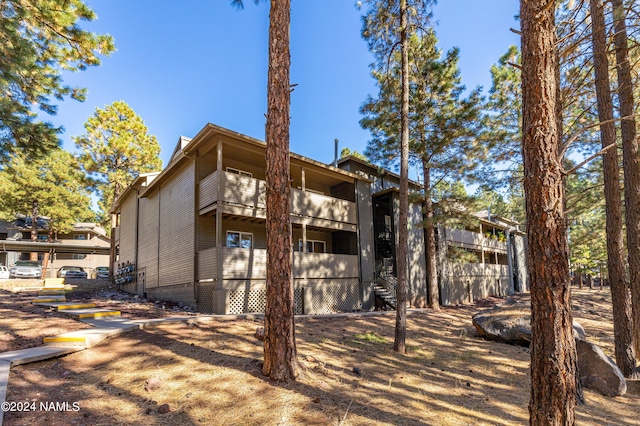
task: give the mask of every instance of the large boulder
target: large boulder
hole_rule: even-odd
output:
[[[531,339],[530,310],[528,306],[519,304],[515,305],[511,304],[500,305],[495,308],[479,312],[471,318],[478,334],[486,339],[491,340],[524,346],[529,346]],[[579,340],[584,340],[586,336],[584,329],[580,324],[574,321],[573,325],[575,338]]]
[[[582,326],[574,320],[573,325],[577,348],[578,366],[581,384],[586,388],[594,390],[608,396],[617,396],[626,394],[626,381],[620,370],[610,358],[596,345],[586,341],[586,335]],[[527,305],[507,303],[488,310],[482,311],[472,317],[472,322],[479,335],[489,340],[525,346],[529,346],[531,340],[530,309]]]
[[[586,388],[594,390],[606,396],[620,396],[625,394],[627,389],[626,381],[620,370],[611,358],[606,355],[599,346],[585,341],[576,340],[579,374],[582,385]]]

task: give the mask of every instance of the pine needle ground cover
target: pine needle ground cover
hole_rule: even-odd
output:
[[[261,373],[262,343],[253,336],[261,320],[223,320],[183,323],[166,323],[111,339],[94,348],[57,359],[16,367],[11,370],[7,401],[46,401],[78,403],[79,411],[55,412],[32,411],[5,414],[5,425],[45,424],[137,424],[160,425],[214,424],[237,425],[370,425],[374,424],[439,425],[514,425],[528,423],[529,379],[529,354],[526,348],[486,341],[477,337],[471,323],[471,315],[500,301],[493,299],[479,304],[447,308],[438,313],[426,311],[408,316],[408,354],[400,355],[392,351],[394,315],[339,318],[316,317],[297,320],[298,357],[307,370],[297,383],[285,385],[270,382]],[[640,402],[640,381],[629,381],[627,395],[609,399],[586,389],[586,405],[577,407],[577,422],[582,425],[638,425],[637,407]],[[574,290],[574,314],[585,328],[589,340],[598,344],[611,356],[613,347],[609,288],[602,290]]]

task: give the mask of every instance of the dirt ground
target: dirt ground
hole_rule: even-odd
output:
[[[261,320],[214,320],[164,324],[112,338],[94,348],[56,359],[11,368],[7,401],[33,403],[34,411],[5,413],[5,425],[59,424],[96,425],[223,425],[515,425],[528,423],[529,375],[529,349],[479,339],[471,323],[471,316],[480,310],[494,306],[500,299],[492,299],[472,305],[444,308],[439,312],[424,310],[408,317],[408,354],[400,355],[392,351],[395,315],[297,318],[296,334],[299,359],[305,370],[297,383],[285,385],[270,382],[261,373],[262,343],[254,337],[255,329],[263,325]],[[640,425],[640,381],[629,381],[626,396],[611,398],[586,390],[586,405],[577,407],[577,425]],[[602,290],[574,290],[574,316],[584,326],[589,340],[600,345],[608,355],[612,355],[613,345],[609,288]],[[0,323],[4,333],[9,325],[26,321],[39,330],[30,329],[29,339],[48,334],[47,326],[72,329],[74,325],[42,309],[29,307],[21,297],[0,290],[2,317],[11,316],[14,321]],[[175,311],[150,302],[118,302],[124,315],[134,318],[152,314],[177,315]],[[39,403],[64,403],[47,412]],[[5,349],[20,340],[3,339]],[[13,335],[25,332],[23,327],[10,329]],[[90,299],[92,290],[87,290],[83,297]]]

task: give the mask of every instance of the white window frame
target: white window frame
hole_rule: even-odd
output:
[[[238,169],[230,167],[227,167],[226,170],[227,172],[235,174],[252,178],[253,177],[252,173],[248,172]]]
[[[226,247],[231,248],[253,249],[253,233],[229,230],[227,232]],[[230,234],[237,234],[238,236],[239,245],[237,246],[230,246],[229,243],[229,238]],[[242,243],[246,236],[249,236],[250,243],[251,241],[250,247],[244,247],[243,248]]]
[[[307,249],[302,252],[309,253],[327,253],[326,248],[326,241],[320,240],[315,240],[307,239],[306,241],[307,245]],[[316,243],[321,244],[323,248],[322,252],[309,251],[308,248],[309,248],[309,244],[311,244],[312,249]],[[299,239],[299,248],[303,248],[303,243],[302,239]]]

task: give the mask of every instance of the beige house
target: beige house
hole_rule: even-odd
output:
[[[194,306],[201,312],[228,314],[263,312],[265,301],[266,264],[265,143],[212,124],[208,124],[192,139],[181,137],[167,167],[161,172],[140,175],[115,202],[112,211],[114,271],[127,264],[133,265],[133,279],[121,285],[124,290],[153,298],[178,301]],[[292,224],[295,312],[317,314],[341,311],[371,310],[383,295],[385,286],[392,291],[395,272],[395,246],[397,242],[397,176],[353,157],[342,160],[334,167],[292,153],[290,164],[292,195],[290,219]],[[421,206],[412,204],[410,215],[409,300],[416,306],[424,305],[426,296],[425,250]],[[457,278],[460,274],[444,260],[440,280],[442,303],[448,304],[466,301],[468,282]],[[511,279],[500,282],[500,290],[486,286],[477,296],[516,289]],[[491,282],[495,267],[481,268]],[[487,220],[484,227],[512,228]],[[487,248],[484,265],[488,265],[491,257]],[[461,286],[461,289],[442,289],[448,285]],[[513,271],[509,270],[506,276],[513,277]]]
[[[125,290],[154,298],[175,300],[197,307],[198,311],[230,314],[263,311],[265,301],[266,260],[265,199],[265,143],[214,125],[208,124],[193,139],[181,138],[168,165],[161,173],[140,175],[115,203],[113,209],[115,255],[114,270],[126,262],[136,265],[136,282],[123,286]],[[321,313],[370,309],[373,303],[373,258],[371,232],[359,233],[371,226],[369,179],[291,153],[293,253],[295,307],[296,313]]]

